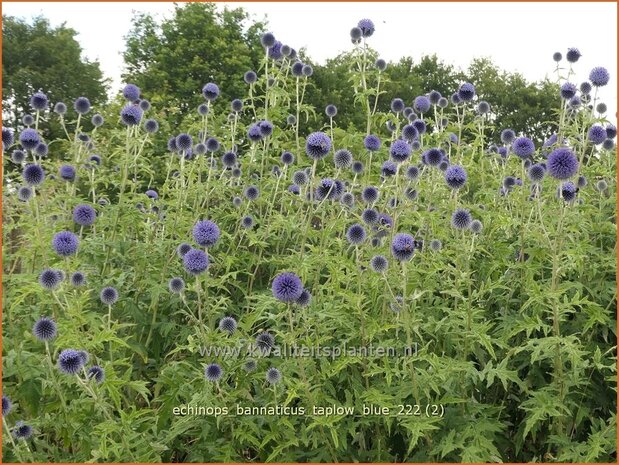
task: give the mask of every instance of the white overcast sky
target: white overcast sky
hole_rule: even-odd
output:
[[[583,55],[576,67],[575,83],[586,79],[591,68],[604,65],[611,72],[611,82],[599,93],[609,107],[609,115],[615,115],[617,106],[617,4],[613,2],[511,3],[431,3],[371,2],[367,3],[237,2],[219,2],[219,6],[242,6],[257,20],[268,19],[270,29],[278,39],[297,49],[305,47],[314,61],[321,62],[351,48],[348,31],[362,18],[371,18],[377,27],[369,42],[385,59],[394,61],[405,55],[418,59],[423,55],[436,53],[438,57],[448,63],[464,69],[475,57],[489,57],[504,70],[521,72],[528,80],[538,80],[553,74],[552,54],[557,50],[564,54],[568,47],[578,47]],[[79,33],[78,38],[88,58],[98,60],[105,75],[112,79],[114,91],[121,86],[123,36],[130,30],[132,11],[147,11],[160,19],[172,16],[175,4],[162,2],[95,2],[91,3],[61,2],[2,2],[3,14],[28,18],[44,14],[54,26],[64,22]]]

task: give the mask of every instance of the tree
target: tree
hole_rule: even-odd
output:
[[[89,61],[83,57],[81,46],[75,38],[77,32],[63,24],[55,28],[51,27],[49,21],[42,17],[36,17],[30,25],[23,19],[3,15],[2,67],[3,119],[11,121],[10,126],[18,127],[18,120],[24,112],[30,112],[29,99],[33,93],[40,90],[46,94],[51,102],[64,101],[70,109],[72,101],[79,96],[86,96],[95,105],[106,101],[106,84],[97,61]]]
[[[163,108],[178,109],[179,121],[182,113],[197,107],[203,101],[200,92],[206,82],[215,82],[221,90],[221,97],[217,100],[218,105],[228,104],[231,100],[245,94],[246,88],[242,78],[245,72],[258,67],[263,51],[259,38],[264,29],[264,24],[259,22],[252,23],[245,27],[249,15],[240,8],[218,12],[213,3],[189,3],[182,6],[176,6],[174,17],[159,24],[148,14],[139,14],[133,18],[131,31],[126,37],[126,48],[124,55],[127,70],[122,79],[137,84],[152,102]]]

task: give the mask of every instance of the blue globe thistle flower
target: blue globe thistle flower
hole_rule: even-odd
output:
[[[409,119],[414,113],[413,109],[410,107],[405,107],[403,111],[403,116],[407,119]],[[416,113],[415,115],[415,120],[416,118]]]
[[[119,292],[113,287],[109,286],[102,289],[100,293],[100,299],[103,304],[110,306],[116,303],[119,297]]]
[[[438,166],[443,159],[443,155],[440,150],[436,148],[433,148],[428,150],[423,153],[423,159],[425,160],[425,164],[432,166]]]
[[[562,59],[562,54],[559,52],[555,52],[553,55],[553,60],[556,62],[560,62]]]
[[[7,396],[3,395],[2,396],[2,417],[6,416],[10,412],[12,408],[12,404],[10,400]]]
[[[185,285],[185,284],[184,280],[180,277],[174,277],[169,280],[168,285],[168,289],[173,293],[179,294],[184,291]]]
[[[78,351],[74,349],[65,349],[59,354],[58,363],[58,367],[60,371],[66,374],[72,375],[76,374],[81,370],[85,363],[83,355]]]
[[[336,168],[341,169],[345,169],[351,166],[353,161],[353,157],[351,152],[345,149],[341,149],[336,151],[334,155],[334,163]]]
[[[421,96],[417,96],[414,100],[414,104],[413,102],[414,109],[420,113],[426,113],[430,110],[431,104],[431,102],[429,98],[423,95]]]
[[[37,92],[31,96],[30,100],[30,104],[33,109],[41,111],[46,109],[49,103],[48,97],[42,92]]]
[[[389,160],[386,160],[382,165],[381,169],[381,173],[383,177],[390,177],[395,175],[397,171],[397,165],[393,162]]]
[[[516,184],[516,178],[513,176],[506,176],[503,180],[503,187],[507,190],[511,190]]]
[[[82,204],[75,207],[73,211],[73,218],[75,222],[81,226],[88,226],[93,224],[96,218],[96,212],[94,208],[90,205]]]
[[[357,175],[359,175],[363,173],[364,171],[364,166],[362,162],[357,160],[358,161],[354,161],[352,165],[352,172]]]
[[[460,99],[465,102],[471,101],[475,97],[476,91],[475,93],[475,88],[471,83],[465,82],[459,88],[457,94]]]
[[[418,194],[417,190],[410,187],[409,187],[405,189],[405,195],[409,200],[413,201],[418,198]]]
[[[202,93],[204,97],[207,101],[213,101],[219,96],[220,92],[219,87],[214,83],[210,82],[206,84],[205,84],[202,90]]]
[[[370,261],[370,266],[373,271],[379,273],[383,273],[387,271],[389,264],[387,258],[381,255],[375,255]]]
[[[432,90],[428,95],[428,97],[431,103],[435,105],[437,105],[442,96],[441,93],[435,90]]]
[[[61,102],[57,102],[54,107],[54,112],[61,116],[67,113],[67,107],[65,103]]]
[[[223,370],[220,365],[215,363],[211,363],[205,367],[204,374],[206,379],[211,382],[217,382],[223,375]]]
[[[254,220],[252,216],[248,215],[245,215],[241,220],[241,226],[246,229],[248,229],[252,228],[254,224]]]
[[[393,220],[389,215],[382,213],[380,214],[379,215],[378,224],[383,227],[386,228],[391,228],[393,225]]]
[[[312,66],[308,64],[304,64],[302,68],[302,75],[306,77],[310,77],[313,73],[313,68]]]
[[[306,172],[304,171],[298,171],[293,174],[293,181],[295,185],[301,186],[305,185],[309,182],[309,178]]]
[[[105,377],[105,373],[103,368],[97,365],[95,365],[88,369],[87,374],[88,379],[94,379],[97,384],[101,384],[103,381]]]
[[[380,58],[378,59],[377,59],[375,63],[375,67],[381,72],[386,70],[387,64],[387,63],[384,59]]]
[[[390,151],[390,155],[392,160],[396,163],[402,163],[406,161],[410,156],[412,150],[409,144],[405,140],[398,139],[391,144]]]
[[[349,227],[346,233],[346,238],[350,244],[357,245],[363,243],[367,237],[366,232],[362,225],[358,224],[354,224]]]
[[[257,362],[254,360],[249,360],[245,362],[244,366],[244,370],[248,372],[252,372],[256,370],[257,368]]]
[[[473,233],[478,234],[483,230],[483,224],[478,220],[473,220],[470,225],[470,228]]]
[[[372,208],[368,208],[363,211],[361,217],[364,222],[369,225],[377,223],[379,214],[376,210]]]
[[[418,167],[416,166],[409,166],[405,174],[407,178],[411,181],[415,181],[419,176],[420,172]]]
[[[580,98],[579,96],[575,96],[571,98],[568,103],[571,108],[578,108],[581,104],[582,103]]]
[[[394,98],[391,102],[391,108],[392,112],[397,113],[399,113],[403,111],[405,107],[404,101],[400,98]]]
[[[328,178],[324,178],[320,180],[315,193],[316,200],[322,201],[323,199],[336,200],[338,199],[343,195],[344,187],[341,181]]]
[[[93,154],[95,155],[91,155],[88,159],[88,161],[93,163],[93,164],[98,166],[99,165],[101,164],[101,158],[99,155]],[[92,164],[91,166],[93,166]]]
[[[273,131],[273,125],[270,121],[263,120],[257,123],[263,136],[266,137],[272,135]]]
[[[62,165],[59,169],[59,175],[61,179],[71,182],[75,180],[76,174],[76,168],[71,165]]]
[[[167,144],[167,148],[169,152],[177,152],[178,150],[177,144],[176,141],[176,137],[172,137],[168,140]]]
[[[209,260],[207,255],[204,251],[197,249],[192,249],[186,253],[183,257],[183,263],[185,270],[189,273],[193,275],[198,275],[206,271],[209,265]]]
[[[268,48],[268,57],[274,60],[279,60],[282,58],[283,54],[281,50],[283,44],[279,41],[276,41],[272,46]]]
[[[281,156],[280,159],[283,164],[288,166],[293,164],[295,160],[295,159],[294,155],[290,152],[288,151],[284,151]]]
[[[427,129],[426,123],[421,119],[416,119],[411,123],[417,130],[419,134],[425,134]]]
[[[560,89],[560,93],[562,98],[568,100],[575,96],[576,94],[577,89],[575,85],[569,82],[564,82],[566,83],[563,83]]]
[[[273,46],[275,44],[276,40],[274,34],[270,32],[265,32],[261,37],[261,43],[264,48],[268,48]]]
[[[586,177],[581,175],[582,176],[579,176],[577,180],[577,184],[578,188],[582,188],[586,187],[587,183],[587,181]]]
[[[18,421],[15,425],[12,431],[13,436],[18,439],[23,439],[25,440],[31,437],[33,433],[33,430],[31,426],[24,423],[22,421]]]
[[[41,341],[45,342],[53,340],[57,335],[57,327],[55,322],[51,319],[46,317],[41,317],[34,325],[32,331],[34,336]]]
[[[225,332],[229,334],[231,334],[235,332],[237,328],[237,322],[234,318],[230,316],[225,316],[227,317],[222,318],[219,323],[219,327],[220,331]]]
[[[146,111],[150,110],[151,106],[150,102],[149,101],[145,99],[141,99],[139,103],[140,108],[144,111]]]
[[[281,373],[277,368],[271,367],[267,370],[266,375],[267,376],[265,376],[268,383],[273,385],[278,383],[281,381],[282,377]]]
[[[311,302],[312,297],[310,293],[310,292],[305,289],[304,289],[300,296],[294,303],[302,307],[308,307]]]
[[[289,272],[285,272],[277,275],[272,282],[272,293],[275,298],[283,302],[293,302],[299,298],[304,288],[300,278],[295,273]]]
[[[369,19],[365,18],[359,21],[357,26],[360,30],[361,28],[362,36],[365,38],[372,36],[375,31],[375,26],[373,22]]]
[[[202,155],[206,153],[207,152],[207,148],[205,144],[200,142],[201,143],[196,144],[193,150],[193,153],[197,155]]]
[[[601,87],[606,85],[609,81],[610,77],[609,73],[607,69],[603,67],[596,67],[591,70],[589,77],[589,79],[594,87]]]
[[[25,128],[20,134],[19,139],[20,143],[24,149],[28,150],[32,150],[41,142],[40,137],[38,133],[35,129],[29,128]],[[3,141],[4,144],[4,138]]]
[[[586,81],[585,81],[581,83],[579,89],[580,87],[581,94],[585,95],[589,95],[592,90],[592,85],[590,82]]]
[[[380,149],[381,145],[381,141],[379,137],[375,135],[371,134],[364,138],[364,146],[367,150],[372,151],[377,151]]]
[[[27,186],[23,186],[18,189],[18,191],[17,195],[19,200],[23,202],[27,202],[31,199],[33,195],[33,189]]]
[[[441,97],[438,101],[438,103],[437,103],[440,108],[445,108],[448,106],[448,102],[447,98],[443,97]]]
[[[601,114],[605,113],[607,110],[607,106],[605,103],[601,102],[599,103],[598,103],[596,107],[596,111]]]
[[[237,161],[237,157],[235,153],[231,151],[227,151],[229,152],[225,152],[222,156],[222,163],[224,167],[230,168],[236,165]]]
[[[220,143],[216,138],[212,137],[211,137],[206,140],[206,147],[207,151],[212,152],[217,152],[220,148],[221,147]]]
[[[82,115],[87,114],[90,110],[91,108],[91,104],[88,98],[84,97],[78,97],[74,102],[74,108],[77,113]]]
[[[577,159],[573,152],[568,148],[563,147],[555,149],[548,157],[547,164],[548,173],[553,177],[560,180],[564,180],[569,178],[576,174],[578,170],[579,164]]]
[[[290,56],[292,53],[293,49],[288,45],[284,44],[281,48],[281,53],[286,57],[290,57]]]
[[[588,138],[592,143],[597,145],[602,143],[607,137],[607,132],[605,128],[600,125],[596,124],[589,129],[588,134]]]
[[[75,287],[80,287],[84,285],[86,281],[86,277],[84,273],[79,271],[75,271],[77,272],[72,273],[70,280],[72,285]]]
[[[444,159],[439,163],[438,167],[440,171],[446,172],[450,165],[448,160]]]
[[[565,202],[569,203],[574,201],[576,197],[578,190],[576,186],[570,181],[567,181],[562,183],[559,189],[559,195]]]
[[[527,174],[532,183],[540,183],[543,179],[544,178],[546,173],[546,169],[540,164],[533,164],[528,170]]]
[[[518,137],[513,141],[512,146],[512,151],[518,156],[523,159],[531,156],[535,151],[535,146],[532,140],[526,137]]]
[[[296,117],[293,115],[288,115],[286,120],[288,125],[293,126],[296,124]]]
[[[340,203],[349,208],[353,207],[355,203],[355,199],[353,194],[349,192],[346,192],[341,196]]]
[[[462,188],[465,184],[467,180],[467,174],[465,170],[462,166],[456,165],[452,165],[445,169],[445,180],[448,186],[452,189],[458,189]]]
[[[259,196],[260,192],[257,186],[250,186],[245,189],[244,194],[247,199],[251,201],[252,201],[256,200]]]
[[[33,164],[29,164],[23,169],[22,176],[26,184],[33,186],[40,185],[44,181],[45,177],[45,173],[40,165]]]
[[[451,224],[453,228],[461,230],[467,229],[471,226],[472,218],[470,212],[466,209],[457,209],[452,215],[451,220]]]
[[[60,285],[62,280],[58,273],[58,270],[49,268],[43,271],[39,276],[39,283],[42,287],[46,289],[51,290],[57,289]]]
[[[615,146],[615,142],[611,139],[606,139],[603,143],[602,145],[603,149],[608,150],[614,150]]]
[[[353,27],[350,31],[350,35],[351,39],[353,42],[357,41],[362,38],[363,33],[360,27]]]
[[[186,243],[182,243],[176,248],[177,255],[181,258],[183,258],[187,252],[188,253],[191,249],[192,251],[192,247],[190,244]]]
[[[309,157],[315,160],[319,160],[327,156],[330,150],[332,145],[331,140],[325,133],[321,132],[313,132],[307,137],[306,142],[306,152]]]
[[[337,114],[337,108],[335,105],[331,104],[328,104],[325,109],[325,113],[328,117],[332,118],[336,116]]]
[[[91,119],[93,126],[97,128],[102,126],[104,124],[104,120],[103,116],[97,113],[98,114],[93,115]]]
[[[257,74],[252,70],[250,70],[244,73],[244,81],[248,84],[254,84],[257,80],[258,79]]]
[[[2,143],[3,151],[9,148],[14,142],[14,133],[12,129],[8,128],[2,127]]]
[[[157,200],[158,198],[158,193],[154,190],[150,189],[145,192],[145,195],[149,198],[153,200]]]
[[[430,249],[434,251],[438,251],[442,249],[442,242],[438,239],[432,239],[430,243]]]
[[[481,115],[482,115],[486,114],[490,112],[490,105],[488,102],[481,100],[483,101],[479,101],[477,108],[478,113]]]
[[[412,141],[417,138],[419,134],[416,128],[413,124],[408,124],[403,127],[402,132],[402,136],[405,140],[410,141]]]
[[[78,353],[82,360],[84,365],[88,362],[89,358],[89,354],[85,351],[83,350],[79,350]]]
[[[266,332],[261,332],[256,338],[255,343],[257,348],[264,354],[268,354],[275,345],[275,339],[270,333]]]
[[[152,119],[147,119],[144,123],[144,128],[147,133],[153,134],[157,132],[159,128],[159,124],[156,120]]]
[[[193,140],[191,136],[190,135],[185,133],[181,133],[176,137],[175,141],[177,149],[177,150],[182,151],[187,151],[191,149],[193,144]]]
[[[392,254],[396,260],[401,261],[409,261],[413,256],[415,249],[415,241],[413,237],[409,234],[405,233],[399,233],[394,236],[391,247]]]
[[[126,84],[122,91],[123,97],[131,102],[137,101],[140,97],[140,91],[139,87],[134,84],[129,83],[131,84]]]
[[[139,106],[132,104],[128,104],[121,110],[120,115],[122,123],[128,126],[133,126],[139,124],[143,116],[143,112]]]
[[[502,142],[506,144],[511,144],[509,143],[513,142],[516,137],[516,136],[515,132],[511,129],[507,128],[502,131],[500,137]]]
[[[299,186],[295,184],[291,184],[288,188],[288,192],[289,192],[295,195],[300,195],[300,188]]]
[[[264,138],[263,133],[259,125],[258,124],[254,124],[249,127],[247,135],[251,142],[258,142]]]
[[[61,256],[66,257],[73,255],[77,252],[79,245],[79,240],[77,236],[73,233],[69,231],[61,231],[54,236],[52,240],[52,246],[56,253]]]
[[[303,69],[304,65],[302,62],[298,61],[292,65],[291,70],[292,75],[296,77],[301,77],[303,74]]]
[[[232,111],[237,113],[243,110],[243,101],[239,99],[233,99],[231,103],[231,107]]]
[[[204,220],[196,223],[192,231],[193,237],[197,244],[203,247],[211,247],[216,244],[220,236],[220,230],[218,226],[213,222],[209,220]]]
[[[576,48],[569,48],[566,55],[567,61],[571,63],[576,63],[578,60],[582,55],[578,49]]]
[[[203,103],[197,107],[198,114],[202,116],[205,116],[209,114],[209,108],[207,104]]]

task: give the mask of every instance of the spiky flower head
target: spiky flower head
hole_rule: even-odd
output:
[[[364,242],[367,236],[365,228],[359,224],[354,224],[349,227],[346,233],[346,238],[348,242],[354,245],[358,245]]]
[[[74,102],[74,108],[77,113],[82,115],[86,114],[90,111],[91,107],[91,104],[88,98],[81,96],[83,97],[78,97]]]
[[[79,238],[73,233],[69,231],[61,231],[54,236],[52,240],[52,246],[56,253],[61,256],[66,257],[73,255],[77,252],[79,245]]]
[[[315,132],[310,134],[307,138],[306,143],[306,152],[309,157],[315,160],[319,160],[327,156],[330,150],[332,145],[331,140],[325,133],[321,132]]]
[[[183,263],[185,270],[189,273],[193,275],[198,275],[206,271],[209,265],[209,260],[207,255],[204,251],[197,249],[192,249],[183,255]]]
[[[180,277],[174,277],[169,280],[168,285],[170,292],[174,293],[179,294],[183,292],[185,287],[185,283],[183,279]]]
[[[266,380],[271,384],[276,384],[280,382],[282,378],[281,372],[276,368],[272,367],[271,367],[267,370],[266,375]]]
[[[234,318],[230,316],[225,316],[227,317],[222,318],[219,323],[219,327],[220,331],[225,332],[229,334],[231,334],[235,332],[237,328],[237,322]]]
[[[394,236],[391,246],[391,250],[394,257],[396,259],[399,261],[409,261],[413,256],[415,249],[415,242],[414,238],[410,234],[404,233],[399,233]]]
[[[129,83],[124,86],[122,93],[124,98],[131,102],[133,102],[137,101],[140,97],[140,89],[137,85]]]
[[[58,369],[62,372],[66,374],[73,375],[78,373],[82,368],[86,362],[84,356],[78,350],[72,349],[65,349],[59,354],[58,361]]]
[[[36,321],[33,327],[32,331],[35,337],[41,341],[46,342],[53,340],[57,334],[57,327],[55,322],[51,318],[43,317]]]
[[[211,247],[216,244],[220,236],[220,230],[218,226],[213,222],[209,220],[204,220],[196,223],[192,231],[193,237],[197,244],[203,247]]]
[[[357,27],[361,30],[362,34],[363,37],[366,38],[372,36],[375,31],[375,27],[374,22],[369,19],[365,18],[363,19],[362,19],[358,22]]]
[[[272,292],[274,297],[279,300],[286,303],[295,301],[299,298],[303,290],[303,285],[300,278],[295,273],[289,272],[285,272],[277,275],[272,282]]]
[[[391,144],[390,151],[390,155],[392,160],[396,163],[402,163],[406,161],[410,156],[412,150],[410,145],[405,141],[401,139],[398,139]]]
[[[472,101],[475,96],[475,92],[476,94],[475,88],[471,83],[465,82],[459,87],[457,94],[460,99],[465,102]]]
[[[609,73],[607,69],[603,67],[596,67],[591,70],[589,77],[589,79],[594,87],[601,87],[606,85],[609,81],[610,77]]]
[[[75,206],[73,213],[73,218],[75,222],[81,226],[88,226],[93,224],[96,218],[96,211],[92,206],[85,204]]]
[[[579,163],[574,153],[569,148],[561,147],[556,149],[548,156],[547,165],[548,173],[553,177],[560,180],[565,180],[575,175],[578,170]]]
[[[334,155],[334,163],[336,168],[340,169],[344,169],[348,168],[352,165],[353,159],[352,153],[348,150],[344,149],[339,149],[341,150],[336,151]]]
[[[220,365],[216,363],[212,363],[205,367],[204,374],[206,379],[211,382],[215,382],[219,380],[223,375],[223,371]]]
[[[105,377],[105,373],[103,368],[97,365],[95,365],[88,369],[87,373],[88,379],[94,379],[97,384],[101,384],[103,381]]]
[[[110,306],[117,302],[119,295],[118,291],[113,287],[109,286],[102,289],[100,293],[100,298],[101,302],[105,305]]]
[[[467,179],[467,174],[465,170],[462,166],[456,165],[451,165],[445,169],[445,180],[448,186],[452,189],[459,189],[463,187],[466,183]]]
[[[375,255],[370,261],[370,266],[373,271],[379,273],[383,273],[387,271],[389,264],[388,259],[385,257],[381,255]]]
[[[588,138],[592,143],[597,145],[603,143],[607,136],[607,132],[605,128],[598,124],[595,124],[589,129],[588,134]]]
[[[452,215],[451,220],[451,224],[453,228],[461,230],[467,229],[471,226],[472,218],[470,212],[466,209],[457,209]]]
[[[210,82],[206,84],[205,84],[202,90],[202,93],[204,97],[207,101],[213,101],[219,96],[220,92],[219,87],[214,83]]]

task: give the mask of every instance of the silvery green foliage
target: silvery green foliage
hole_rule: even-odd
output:
[[[490,104],[490,113],[478,114],[474,102],[435,106],[423,117],[427,126],[393,176],[381,179],[380,168],[407,121],[388,107],[395,95],[386,94],[367,36],[353,40],[351,85],[365,132],[350,131],[303,102],[304,91],[317,77],[291,74],[292,59],[265,59],[241,111],[229,116],[229,102],[210,99],[202,112],[188,111],[180,128],[161,120],[157,134],[118,123],[118,104],[96,109],[106,122],[83,138],[84,122],[48,115],[67,129],[67,138],[50,143],[50,155],[38,161],[47,174],[68,163],[78,169],[72,184],[47,176],[26,202],[17,196],[23,166],[4,163],[4,231],[3,392],[14,402],[6,423],[13,428],[19,419],[33,425],[33,437],[15,442],[4,434],[4,461],[227,462],[447,462],[612,461],[615,450],[616,156],[582,137],[593,124],[610,124],[587,106],[567,110],[557,91],[557,142],[535,141],[534,164],[564,141],[579,158],[579,173],[590,180],[569,203],[557,195],[561,183],[548,175],[532,186],[521,159],[495,147],[503,128],[493,126],[492,113],[501,107],[477,90]],[[358,173],[304,155],[305,137],[313,131],[325,132],[333,143],[329,158],[339,149],[347,149],[365,168]],[[352,356],[282,357],[280,349],[296,345],[344,350],[359,347],[394,348],[399,356]],[[348,242],[346,233],[368,206],[359,199],[365,186],[378,186],[377,221],[367,225],[367,240]],[[429,149],[443,150],[443,160],[466,169],[466,183],[456,191],[447,186],[444,173],[420,158]],[[271,293],[273,278],[289,271],[301,277],[303,300],[281,303]],[[167,142],[183,132],[197,145],[214,136],[222,144],[221,153],[168,149]],[[66,348],[84,352],[85,370],[69,376],[55,368],[59,353]],[[80,239],[78,252],[63,258],[50,247],[55,233],[70,230]],[[191,229],[203,219],[214,222],[222,233],[205,247],[194,243]],[[44,315],[57,322],[57,337],[46,344],[29,335],[33,324]],[[237,407],[305,408],[307,415],[237,415]],[[451,214],[462,208],[484,227],[475,233],[450,226]],[[97,216],[91,225],[76,226],[71,215],[75,205],[93,205]],[[208,255],[208,266],[188,274],[182,258],[196,248]],[[44,268],[62,269],[63,277],[55,290],[40,286],[37,279]],[[269,121],[274,129],[256,142],[246,140],[247,129],[258,121]],[[407,233],[406,260],[393,259],[391,242],[396,233]],[[313,407],[352,407],[354,414],[329,416],[311,415]],[[118,300],[105,306],[98,297],[104,287],[118,289]],[[363,147],[367,134],[379,136],[383,145],[371,153]],[[329,179],[334,190],[315,197],[319,180]],[[99,365],[105,373],[98,385],[85,371]],[[221,376],[205,380],[205,366],[220,365]],[[374,273],[369,262],[379,254],[389,262]],[[178,111],[156,107],[156,98],[144,117]],[[77,288],[64,278],[79,270],[85,277]],[[251,202],[242,196],[248,186],[256,186],[261,194]],[[234,168],[219,162],[225,152],[236,153]],[[178,415],[187,406],[206,409],[202,415]],[[292,189],[293,177],[302,171],[309,181]],[[284,150],[295,154],[291,167],[280,163]],[[168,289],[172,277],[182,277],[186,285]],[[235,325],[218,329],[223,317],[234,317]],[[241,228],[241,219],[251,214],[253,228]],[[411,166],[419,167],[414,176],[405,176]],[[299,131],[301,120],[311,131]]]

